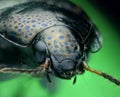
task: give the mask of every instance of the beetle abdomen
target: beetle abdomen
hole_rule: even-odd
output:
[[[49,10],[50,9],[45,9],[48,7],[45,7],[45,8],[41,6],[41,7],[32,6],[32,10],[30,6],[25,5],[23,9],[23,5],[20,5],[14,8],[9,9],[5,11],[1,14],[0,27],[0,34],[1,34],[6,38],[16,43],[17,44],[23,45],[27,45],[30,44],[33,39],[36,35],[38,33],[42,31],[51,26],[53,26],[57,24],[58,25],[63,25],[63,23],[59,22],[56,17],[55,13]],[[9,11],[11,12],[8,12]]]

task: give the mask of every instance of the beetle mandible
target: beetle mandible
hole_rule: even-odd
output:
[[[0,72],[13,72],[28,73],[34,75],[40,75],[40,74],[45,72],[47,75],[48,81],[51,82],[50,76],[48,75],[53,74],[63,79],[70,79],[75,76],[73,83],[77,82],[76,81],[76,75],[80,75],[81,74],[86,70],[95,73],[108,79],[118,85],[120,85],[120,81],[114,78],[107,74],[91,69],[86,63],[87,60],[90,52],[96,52],[100,49],[102,44],[102,40],[98,31],[96,27],[86,14],[82,9],[71,2],[66,0],[41,0],[39,1],[34,1],[16,5],[3,9],[0,10],[0,36],[6,41],[15,45],[19,48],[23,48],[22,49],[30,47],[33,50],[35,58],[38,64],[39,64],[37,68],[34,69],[8,68],[5,67],[0,69]]]

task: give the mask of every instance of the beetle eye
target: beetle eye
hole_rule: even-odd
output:
[[[43,41],[39,41],[35,44],[35,48],[39,51],[41,52],[45,52],[46,50],[46,46],[44,42]]]

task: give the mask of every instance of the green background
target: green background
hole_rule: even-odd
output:
[[[56,78],[53,78],[54,80],[52,84],[50,84],[47,82],[45,82],[45,85],[41,84],[39,79],[35,78],[25,75],[20,75],[20,76],[13,79],[8,80],[0,82],[0,97],[120,97],[120,87],[112,83],[105,79],[94,74],[90,73],[86,71],[84,75],[79,76],[75,85],[72,85],[73,78],[72,80],[64,80]],[[91,55],[89,62],[88,62],[90,67],[91,67],[98,70],[103,71],[120,79],[120,45],[119,40],[120,42],[119,35],[116,33],[120,31],[117,29],[115,24],[114,24],[109,20],[108,19],[107,15],[103,14],[102,11],[98,10],[96,6],[91,5],[90,0],[70,0],[72,1],[78,5],[82,5],[81,6],[89,16],[92,20],[97,26],[103,38],[103,45],[102,49],[99,52],[92,54]]]

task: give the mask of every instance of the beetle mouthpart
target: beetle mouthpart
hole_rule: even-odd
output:
[[[72,77],[74,74],[75,73],[71,70],[67,71],[63,71],[66,73],[64,74],[70,77]]]
[[[96,74],[105,78],[106,79],[107,79],[112,82],[119,86],[120,86],[120,80],[117,79],[113,77],[112,76],[102,72],[92,69],[86,64],[87,63],[83,61],[83,68],[86,69],[86,70]]]
[[[74,69],[75,65],[73,61],[71,60],[66,60],[68,59],[64,60],[60,63],[61,68],[64,70],[69,71]]]
[[[77,77],[75,76],[73,81],[73,85],[76,83]]]

